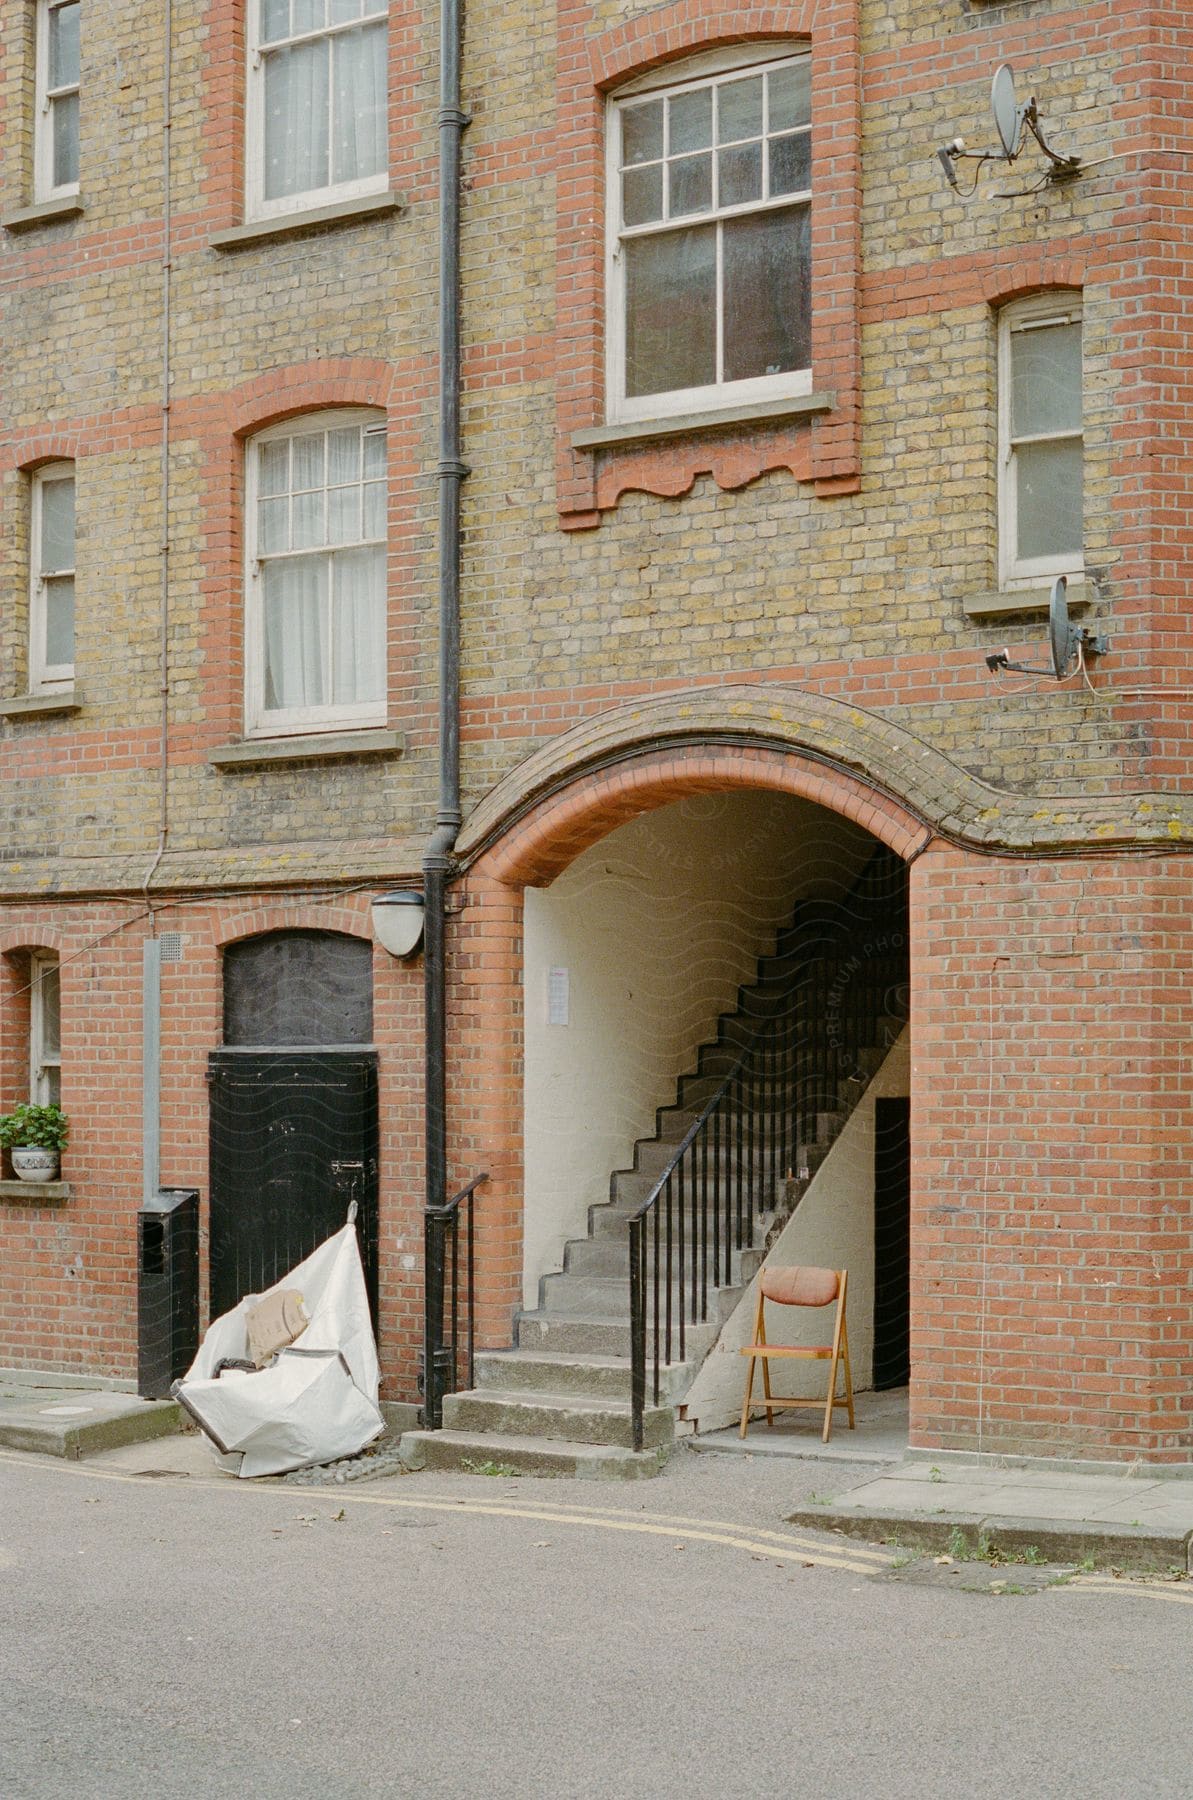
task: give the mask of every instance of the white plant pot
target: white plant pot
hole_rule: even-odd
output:
[[[26,1181],[45,1182],[56,1180],[59,1168],[59,1152],[39,1148],[14,1148],[10,1152],[14,1171],[19,1178]]]

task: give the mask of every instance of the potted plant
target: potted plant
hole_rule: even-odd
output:
[[[0,1146],[9,1150],[15,1174],[23,1180],[45,1182],[57,1179],[61,1152],[68,1142],[69,1124],[67,1117],[58,1105],[19,1104],[11,1113],[0,1115]]]

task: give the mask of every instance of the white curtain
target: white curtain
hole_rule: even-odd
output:
[[[264,633],[264,705],[267,712],[325,705],[328,700],[325,661],[328,561],[321,555],[266,562],[261,569]]]
[[[327,40],[319,40],[268,54],[264,70],[264,191],[266,200],[325,187],[329,184],[328,155],[329,67],[330,46]]]
[[[386,25],[382,22],[361,30],[343,33],[332,40],[334,60],[332,178],[336,184],[362,179],[383,171],[387,165],[386,124]]]
[[[333,556],[333,704],[349,704],[383,700],[386,692],[385,593],[385,550],[380,546],[341,551]]]

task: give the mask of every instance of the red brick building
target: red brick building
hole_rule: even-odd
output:
[[[906,868],[910,1130],[910,1427],[915,1446],[1184,1463],[1190,1454],[1189,1042],[1192,974],[1187,574],[1189,24],[1183,7],[1088,0],[808,0],[789,6],[566,4],[517,10],[470,5],[463,67],[461,713],[463,809],[446,898],[448,1185],[490,1173],[477,1208],[481,1341],[501,1350],[580,1268],[614,1281],[590,1212],[663,1129],[658,1109],[700,1111],[702,1059],[808,905],[845,904],[877,844]],[[0,1070],[5,1104],[61,1093],[73,1135],[54,1191],[0,1184],[0,1362],[130,1380],[136,1364],[136,1213],[149,1178],[202,1193],[204,1298],[256,1277],[287,1229],[289,1116],[270,1112],[283,1068],[318,1069],[316,1112],[351,1064],[362,1137],[325,1146],[332,1202],[368,1185],[385,1397],[414,1401],[423,1331],[423,969],[372,946],[371,898],[419,885],[437,807],[437,14],[396,0],[175,0],[172,9],[34,0],[8,9],[0,40],[3,165],[3,670]],[[957,160],[954,192],[935,153],[956,138],[992,151],[991,78],[1007,62],[1065,166],[1059,174],[1028,130],[1016,162]],[[1061,679],[988,668],[988,655],[1045,667],[1048,589],[1061,573],[1078,623],[1110,642]],[[833,1147],[817,1178],[820,1258],[870,1257],[863,1309],[880,1277],[865,1209],[834,1239]],[[269,1104],[212,1100],[226,1072],[250,1071]],[[160,962],[160,1151],[147,1103]]]

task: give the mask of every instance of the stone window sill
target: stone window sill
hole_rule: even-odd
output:
[[[64,716],[79,712],[81,704],[81,694],[72,686],[58,691],[0,700],[0,718],[16,720],[32,717]]]
[[[0,1179],[0,1202],[23,1201],[33,1204],[42,1205],[63,1203],[69,1200],[71,1191],[69,1183],[61,1181],[45,1182],[24,1181],[19,1179]]]
[[[221,746],[209,752],[208,760],[213,766],[234,771],[298,762],[319,762],[399,757],[405,750],[405,736],[400,731],[380,730],[330,732],[316,735],[247,740]]]
[[[379,216],[391,215],[404,209],[404,197],[390,191],[253,221],[211,234],[208,240],[210,247],[218,251],[233,252],[261,244]]]
[[[68,220],[83,214],[85,210],[84,203],[78,195],[67,195],[16,210],[0,218],[0,222],[7,231],[14,233],[30,230],[39,226]]]
[[[655,441],[753,425],[764,426],[828,413],[836,404],[834,394],[821,392],[784,399],[649,420],[628,422],[579,430],[571,435],[571,446],[578,450],[632,449]]]
[[[962,603],[966,614],[971,617],[996,619],[1001,616],[1022,614],[1049,613],[1052,585],[1045,586],[1014,590],[989,591],[965,596]],[[1097,583],[1087,580],[1069,580],[1066,598],[1070,608],[1084,608],[1098,599]]]

